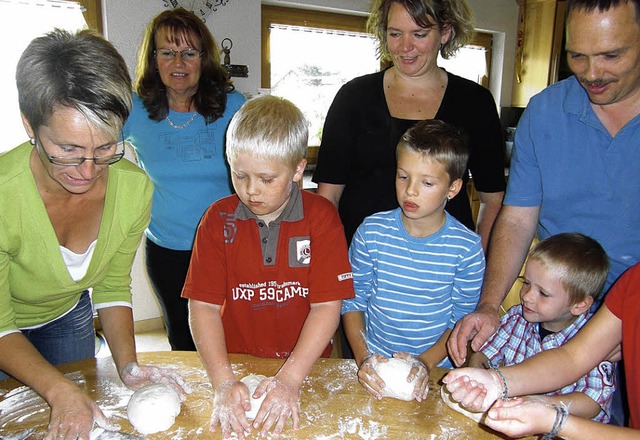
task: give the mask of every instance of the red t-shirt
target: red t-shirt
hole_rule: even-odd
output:
[[[208,303],[222,305],[222,317],[228,353],[246,353],[257,356],[287,358],[294,347],[310,309],[310,304],[345,299],[355,296],[343,227],[335,207],[324,198],[295,187],[290,200],[279,220],[267,226],[247,209],[235,195],[217,201],[206,212],[199,225],[190,266],[182,296]],[[329,356],[331,349],[329,345],[322,356]]]
[[[622,321],[622,352],[626,378],[626,387],[630,411],[630,428],[640,429],[640,326],[638,322],[640,318],[640,264],[636,264],[625,272],[618,280],[609,291],[605,299],[605,304],[612,313]]]

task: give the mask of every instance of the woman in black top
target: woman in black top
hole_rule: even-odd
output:
[[[490,92],[478,84],[449,73],[436,65],[438,51],[447,59],[468,42],[473,31],[467,6],[463,0],[377,0],[372,7],[368,27],[377,36],[383,61],[392,61],[392,66],[383,71],[354,79],[342,87],[332,103],[325,122],[317,166],[313,179],[318,185],[318,193],[328,198],[338,207],[349,241],[364,218],[376,212],[396,208],[395,178],[396,168],[395,152],[397,143],[404,132],[419,120],[439,119],[457,126],[467,137],[470,150],[469,168],[481,201],[477,229],[473,222],[470,204],[465,190],[448,203],[446,210],[468,227],[481,235],[485,251],[492,225],[500,208],[505,187],[503,161],[504,141],[495,103]]]

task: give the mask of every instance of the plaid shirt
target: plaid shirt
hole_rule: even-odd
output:
[[[519,363],[540,352],[561,346],[574,336],[583,325],[587,322],[590,315],[584,314],[579,316],[571,325],[559,332],[549,334],[542,341],[539,332],[539,324],[526,321],[522,314],[522,305],[517,305],[510,308],[506,315],[502,317],[497,331],[480,350],[494,366],[502,365],[507,366]],[[561,389],[547,394],[550,395],[560,395],[575,392],[581,392],[588,396],[600,405],[601,411],[593,420],[604,423],[609,421],[612,395],[615,389],[614,367],[611,362],[604,361],[576,382]]]

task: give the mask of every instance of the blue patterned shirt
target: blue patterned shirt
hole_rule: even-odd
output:
[[[524,319],[521,305],[517,305],[510,308],[506,315],[502,317],[497,331],[480,350],[489,360],[493,366],[508,366],[522,362],[528,358],[543,351],[559,347],[571,339],[588,320],[589,316],[585,314],[581,315],[570,325],[559,332],[550,334],[541,340],[539,330],[539,323],[531,323]],[[615,389],[614,368],[612,362],[604,361],[576,382],[561,389],[547,394],[550,395],[559,395],[580,392],[588,396],[601,406],[601,411],[593,420],[606,424],[609,420],[612,395]]]
[[[398,352],[406,352],[417,357],[435,344],[448,328],[452,328],[459,319],[473,311],[478,301],[485,268],[484,256],[479,237],[447,213],[445,223],[439,231],[427,237],[420,238],[411,236],[404,227],[401,220],[402,210],[398,209],[375,214],[366,218],[355,234],[349,251],[356,294],[355,298],[343,301],[342,314],[354,311],[365,312],[366,340],[370,351],[389,357]],[[438,366],[452,369],[451,361],[446,358]]]

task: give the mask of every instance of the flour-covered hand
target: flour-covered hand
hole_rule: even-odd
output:
[[[403,359],[412,363],[411,371],[407,377],[407,382],[411,382],[416,379],[413,395],[417,402],[427,399],[429,388],[429,371],[424,363],[419,359],[407,353],[399,352],[393,355],[394,358]]]
[[[280,434],[283,430],[286,422],[290,417],[293,422],[293,428],[297,430],[299,426],[300,408],[300,388],[298,384],[289,381],[285,378],[276,376],[263,380],[254,392],[254,396],[259,397],[264,393],[268,393],[267,394],[253,422],[253,427],[260,430],[260,436],[266,436],[273,426],[273,434]]]
[[[143,365],[139,365],[135,362],[128,362],[119,374],[124,384],[131,389],[135,390],[150,384],[159,383],[165,384],[174,387],[180,396],[181,401],[185,400],[185,395],[192,392],[191,388],[177,371],[171,368]]]
[[[385,385],[384,381],[380,378],[375,369],[377,364],[381,362],[387,362],[389,359],[379,354],[373,354],[364,358],[364,359],[358,371],[358,380],[363,387],[374,397],[380,401],[382,398],[382,390]]]
[[[218,386],[214,393],[213,410],[211,418],[210,427],[211,432],[215,432],[218,425],[220,426],[223,438],[229,438],[233,432],[240,439],[244,439],[251,431],[251,426],[246,417],[246,411],[250,410],[249,391],[245,384],[238,380],[229,380]]]
[[[452,399],[458,402],[464,407],[475,412],[483,412],[489,409],[496,400],[502,397],[504,390],[501,379],[495,371],[476,368],[461,368],[450,372],[442,379],[451,395]]]
[[[62,439],[77,439],[88,440],[95,421],[100,426],[109,430],[118,429],[105,416],[95,402],[94,402],[74,383],[69,381],[59,385],[55,394],[48,402],[51,408],[50,420],[45,440]]]
[[[525,436],[533,435],[550,432],[553,426],[556,415],[556,411],[551,405],[547,405],[535,400],[525,400],[518,398],[505,401],[501,400],[497,400],[487,414],[484,424],[511,437],[518,438]]]

